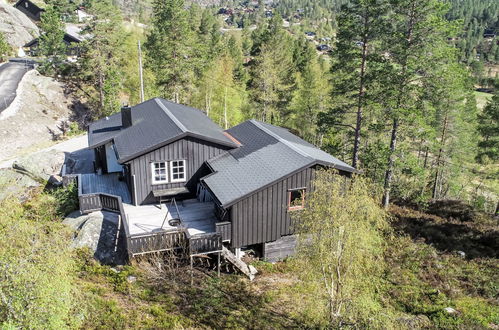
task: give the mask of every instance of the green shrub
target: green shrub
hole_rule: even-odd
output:
[[[23,328],[48,328],[57,329],[77,326],[78,320],[74,312],[77,301],[78,292],[74,289],[74,264],[69,246],[70,234],[65,226],[61,224],[56,212],[57,204],[53,197],[43,194],[39,195],[35,194],[31,200],[23,204],[13,197],[3,200],[0,205],[0,250],[0,324],[7,326],[12,325]]]

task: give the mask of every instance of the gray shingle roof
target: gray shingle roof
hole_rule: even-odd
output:
[[[202,179],[224,207],[229,206],[246,196],[263,188],[268,185],[301,169],[316,164],[320,164],[333,167],[346,172],[357,172],[354,168],[332,156],[294,135],[285,129],[254,120],[250,120],[226,131],[242,144],[238,149],[231,150],[208,161],[208,163],[214,172]]]
[[[214,123],[200,110],[178,104],[159,98],[155,98],[132,107],[132,126],[125,128],[121,128],[121,114],[119,113],[93,123],[89,127],[89,147],[96,147],[114,139],[119,163],[125,162],[186,136],[191,136],[222,145],[233,147],[238,147],[235,143],[225,135],[222,129]]]

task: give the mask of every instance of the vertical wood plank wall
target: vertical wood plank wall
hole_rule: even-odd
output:
[[[229,148],[193,138],[189,137],[174,142],[130,161],[130,174],[135,175],[136,191],[136,202],[139,204],[152,203],[156,202],[152,194],[153,189],[156,190],[182,187],[186,186],[191,192],[195,192],[196,186],[201,176],[208,174],[208,172],[203,170],[202,168],[205,161],[220,154]],[[186,159],[186,167],[187,173],[186,182],[152,185],[150,162],[178,160]]]
[[[296,173],[238,202],[231,207],[232,235],[232,247],[237,248],[248,245],[268,242],[276,240],[283,236],[293,234],[292,221],[289,210],[287,210],[288,204],[288,190],[298,188],[307,188],[306,194],[310,193],[311,189],[311,182],[315,179],[316,167],[311,167]]]

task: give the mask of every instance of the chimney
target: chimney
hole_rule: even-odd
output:
[[[122,128],[127,128],[131,126],[132,126],[132,118],[131,107],[127,105],[124,105],[121,109]]]

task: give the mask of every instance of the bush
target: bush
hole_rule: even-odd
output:
[[[78,321],[74,314],[77,293],[73,288],[74,275],[74,266],[69,245],[69,230],[57,220],[57,202],[53,197],[46,194],[34,195],[31,201],[22,204],[13,197],[3,200],[0,205],[0,255],[0,325],[7,327],[12,326],[24,328],[63,328],[77,326]]]
[[[387,214],[380,206],[375,187],[361,177],[355,177],[348,182],[333,171],[319,171],[314,182],[314,191],[310,193],[307,201],[306,208],[294,216],[299,234],[298,259],[303,261],[301,274],[304,280],[317,283],[316,288],[313,293],[318,308],[323,308],[324,319],[328,320],[331,326],[340,327],[344,324],[350,324],[356,327],[376,326],[389,327],[390,321],[388,309],[384,309],[381,303],[382,291],[382,279],[385,268],[383,257],[385,247],[384,234],[388,229]]]

